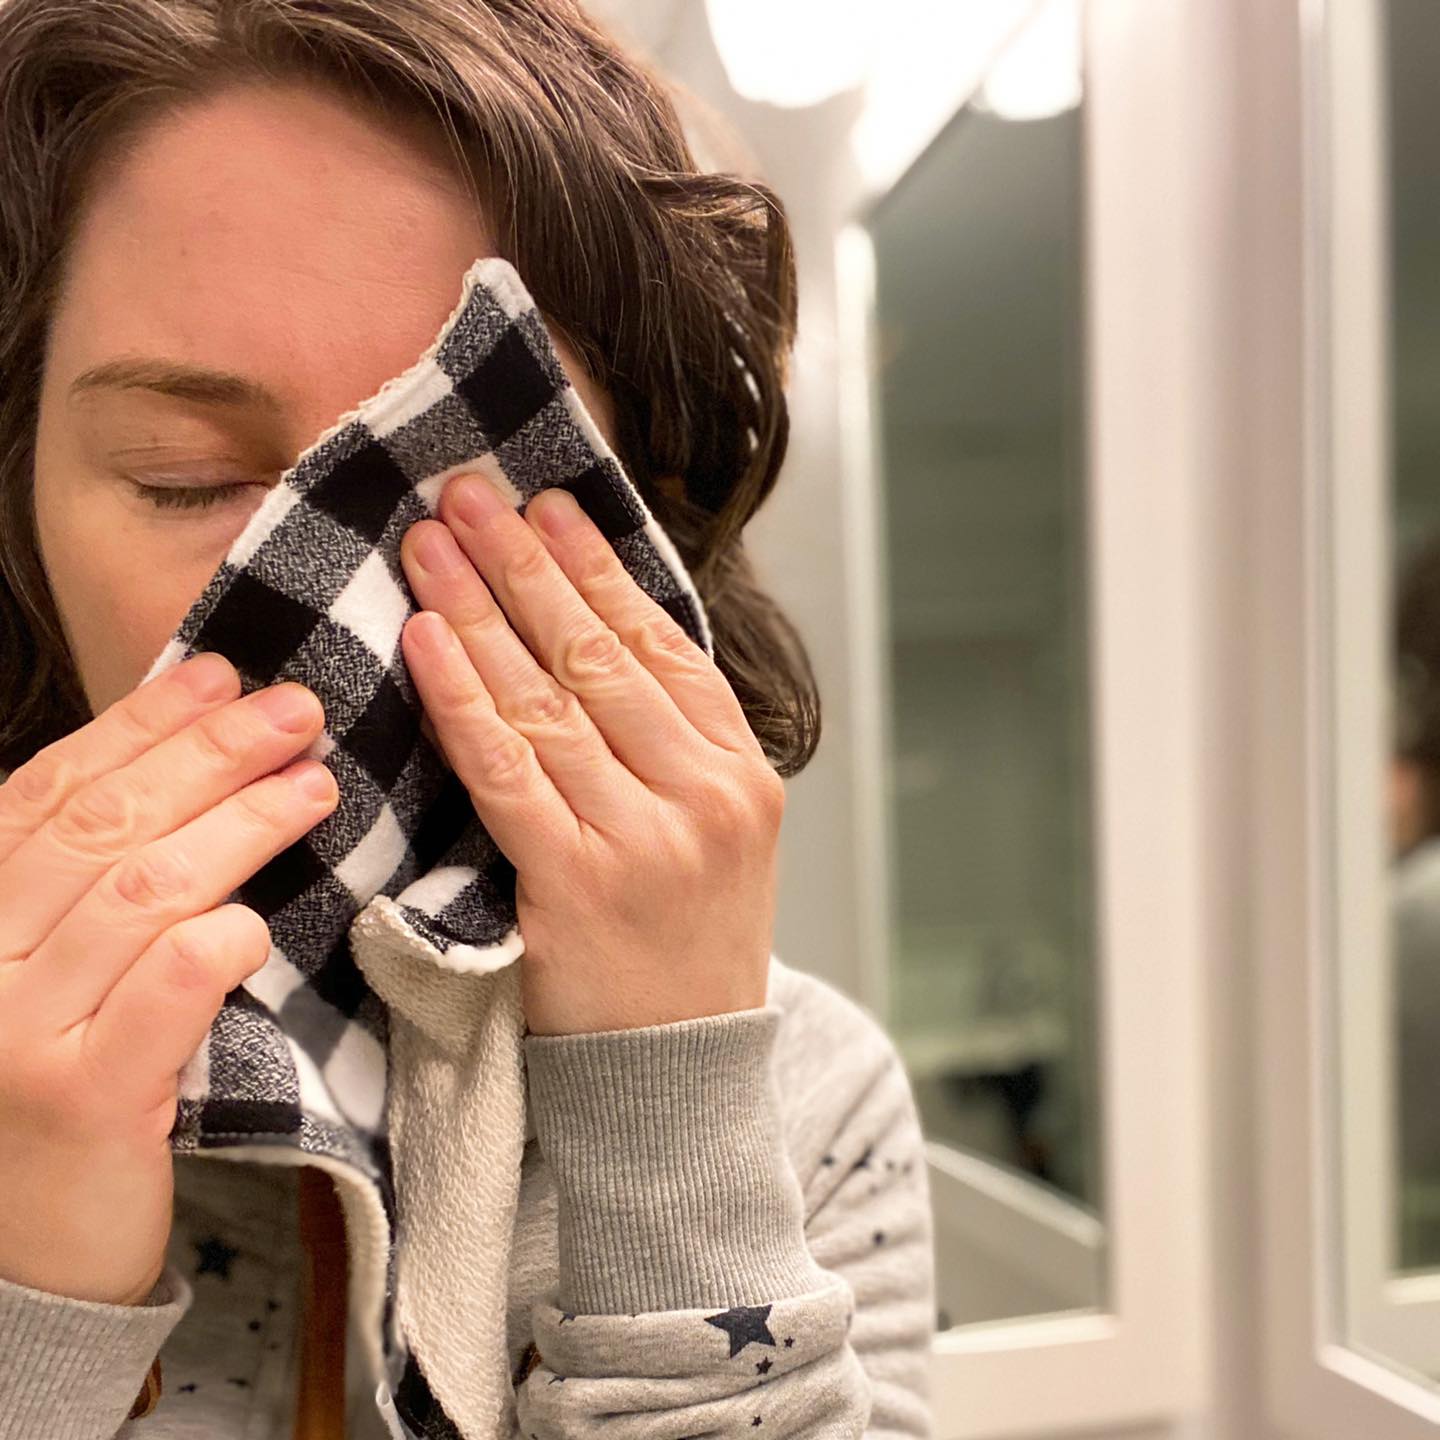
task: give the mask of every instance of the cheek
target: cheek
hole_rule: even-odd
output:
[[[226,547],[221,545],[213,557],[191,544],[179,546],[165,527],[140,525],[100,498],[85,506],[46,502],[43,487],[36,486],[36,518],[42,557],[71,652],[94,715],[135,689],[216,568]]]

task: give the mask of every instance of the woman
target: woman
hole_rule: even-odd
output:
[[[0,1019],[0,1436],[384,1434],[369,1386],[335,1394],[344,1322],[333,1306],[345,1245],[317,1172],[268,1165],[174,1166],[168,1143],[177,1074],[230,992],[266,961],[265,922],[221,898],[334,807],[333,782],[312,796],[280,775],[325,723],[314,694],[290,684],[238,699],[234,669],[214,655],[137,684],[261,499],[306,441],[412,361],[450,310],[458,277],[477,255],[503,255],[525,277],[574,383],[697,581],[715,636],[715,658],[675,687],[655,657],[626,656],[635,722],[673,747],[699,740],[677,724],[682,699],[737,727],[725,809],[673,809],[664,846],[635,802],[604,863],[643,877],[644,914],[607,910],[606,867],[515,859],[529,888],[574,897],[548,907],[550,965],[533,969],[541,914],[520,912],[531,1032],[565,1039],[564,1063],[526,1049],[543,1095],[516,1216],[507,1328],[516,1392],[502,1433],[575,1436],[623,1420],[630,1434],[674,1435],[744,1425],[789,1434],[929,1434],[926,1380],[934,1307],[929,1203],[916,1109],[892,1043],[858,1005],[769,955],[781,778],[804,767],[818,739],[818,714],[804,649],[752,580],[739,532],[774,485],[786,442],[785,369],[794,323],[793,264],[781,208],[761,186],[697,171],[662,88],[564,0],[6,0],[0,17],[0,753]],[[549,492],[486,547],[449,507],[406,535],[407,578],[470,654],[446,679],[412,621],[404,650],[435,732],[502,845],[506,830],[479,776],[498,742],[543,760],[550,738],[519,715],[522,686],[554,685],[539,669],[494,692],[490,731],[468,729],[449,682],[480,691],[483,649],[467,620],[521,554],[541,558],[555,603],[584,594],[575,557],[598,533],[551,537]],[[531,1322],[583,1271],[593,1314],[628,1315],[644,1345],[571,1350],[569,1378],[537,1365]],[[638,1080],[603,1075],[592,1035],[625,1030],[674,1119],[673,1133],[640,1132]],[[680,1067],[677,1025],[711,1016],[723,1077]],[[853,1317],[795,1282],[815,1266],[844,1283]],[[164,895],[179,855],[204,856],[209,872]],[[425,549],[438,540],[462,566],[448,581],[427,568]],[[731,1344],[720,1378],[694,1330]],[[746,1111],[742,1122],[713,1103],[717,1078]],[[704,857],[703,890],[680,873],[680,855]],[[612,756],[606,783],[642,795]],[[585,729],[593,742],[609,722],[592,704]],[[692,1187],[668,1167],[683,1152]]]
[[[1394,663],[1392,751],[1389,764],[1387,804],[1392,860],[1389,917],[1393,970],[1392,1032],[1396,1053],[1395,1066],[1399,1269],[1434,1269],[1440,1262],[1440,1127],[1433,1099],[1440,1025],[1440,685],[1440,536],[1430,535],[1404,560],[1396,584],[1393,627]]]

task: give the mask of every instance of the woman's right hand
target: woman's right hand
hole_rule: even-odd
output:
[[[0,787],[0,1278],[60,1295],[119,1304],[143,1303],[163,1272],[173,1216],[173,1160],[169,1137],[178,1110],[178,1071],[200,1047],[229,990],[263,966],[271,949],[267,923],[255,910],[223,899],[332,812],[339,794],[327,766],[305,759],[271,774],[311,744],[325,722],[320,700],[303,685],[288,681],[240,698],[240,679],[230,662],[214,653],[189,660],[152,679],[16,769]],[[323,784],[313,797],[299,781],[315,773]]]

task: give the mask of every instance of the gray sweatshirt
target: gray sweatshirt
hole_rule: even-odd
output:
[[[665,1025],[627,1033],[643,1042],[643,1064],[616,1064],[619,1052],[604,1034],[525,1038],[531,1137],[524,1152],[506,1320],[514,1393],[506,1440],[578,1440],[587,1436],[673,1437],[761,1429],[772,1437],[930,1437],[929,1363],[936,1318],[933,1229],[923,1136],[908,1079],[893,1043],[870,1012],[825,982],[773,959],[768,1006],[725,1018],[725,1064],[701,1075],[673,1063]],[[198,1155],[176,1157],[176,1217],[164,1273],[144,1306],[117,1306],[52,1295],[0,1279],[0,1440],[290,1440],[295,1392],[300,1259],[295,1168]],[[396,1419],[382,1420],[350,1334],[346,1436],[367,1440],[408,1434]],[[148,1417],[125,1420],[158,1350],[164,1393]],[[671,1134],[654,1133],[655,1114],[673,1116]],[[674,1102],[656,1111],[657,1086]]]

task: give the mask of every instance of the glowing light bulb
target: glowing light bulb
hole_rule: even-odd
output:
[[[871,5],[859,0],[705,0],[711,33],[732,87],[747,100],[791,108],[814,105],[863,83],[877,22]]]

